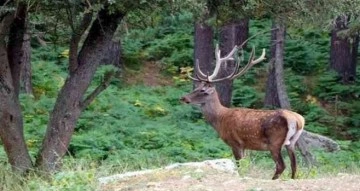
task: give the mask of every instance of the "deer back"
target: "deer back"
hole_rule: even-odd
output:
[[[289,135],[294,135],[294,134],[289,125],[295,115],[287,110],[260,110],[236,108],[234,109],[230,109],[224,113],[221,119],[218,123],[219,127],[217,127],[219,135],[226,143],[231,144],[239,144],[246,149],[257,150],[268,150],[272,146],[281,146],[286,143],[287,139],[290,139],[292,136],[287,137],[288,133],[291,132]]]

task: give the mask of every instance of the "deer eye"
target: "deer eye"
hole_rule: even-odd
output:
[[[200,92],[203,93],[206,91],[203,89],[201,89]]]

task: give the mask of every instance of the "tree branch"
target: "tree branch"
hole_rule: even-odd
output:
[[[297,146],[301,153],[307,166],[317,165],[316,164],[316,160],[315,156],[310,153],[309,150],[310,148],[321,149],[325,150],[327,152],[332,152],[340,150],[340,148],[338,144],[333,140],[327,137],[307,131],[304,130],[297,143]]]
[[[92,11],[86,11],[81,22],[81,23],[77,29],[73,31],[73,32],[70,43],[69,54],[69,70],[71,75],[77,68],[78,66],[78,59],[77,61],[78,53],[78,49],[81,38],[90,24],[92,20],[92,15],[93,15]]]
[[[115,71],[111,71],[105,74],[103,81],[99,84],[97,88],[92,92],[80,103],[80,107],[82,111],[92,102],[95,98],[109,86],[114,76],[118,76],[120,74],[120,70]]]

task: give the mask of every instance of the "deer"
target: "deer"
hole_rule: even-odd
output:
[[[265,60],[265,49],[263,49],[261,56],[255,59],[255,47],[251,51],[248,62],[244,67],[240,67],[240,59],[236,57],[239,47],[235,46],[226,56],[220,57],[220,51],[218,45],[216,45],[215,56],[215,67],[211,75],[205,73],[201,71],[198,60],[196,62],[194,76],[188,75],[190,79],[197,81],[195,89],[190,93],[180,98],[180,101],[186,104],[190,104],[199,106],[206,121],[213,127],[220,137],[231,149],[237,164],[239,160],[243,158],[245,149],[261,151],[270,151],[272,158],[276,164],[275,173],[272,178],[273,180],[278,179],[285,169],[285,164],[281,152],[284,145],[290,158],[291,168],[291,178],[295,179],[297,167],[295,153],[295,145],[301,134],[304,128],[305,120],[303,116],[293,111],[285,109],[269,110],[242,108],[228,108],[222,105],[215,87],[216,83],[226,80],[232,80],[243,75],[256,64]],[[227,63],[227,61],[236,61],[234,69],[230,75],[220,78],[217,77],[222,65]]]

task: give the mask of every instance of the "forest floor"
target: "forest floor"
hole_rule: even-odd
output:
[[[339,174],[332,176],[313,179],[298,179],[294,180],[290,179],[284,180],[270,180],[271,173],[268,180],[261,177],[242,177],[237,174],[206,167],[181,167],[179,168],[161,170],[150,173],[130,177],[101,184],[99,190],[104,191],[187,191],[360,191],[360,175],[343,174]],[[288,176],[285,172],[282,176]]]
[[[162,74],[162,69],[160,64],[155,62],[145,62],[139,70],[137,71],[127,69],[124,78],[125,79],[127,84],[131,85],[142,84],[146,86],[162,86],[171,85],[172,83],[172,79],[163,75]]]
[[[351,174],[341,173],[333,175],[326,175],[315,178],[289,179],[289,169],[287,168],[279,180],[270,180],[274,172],[268,169],[266,170],[260,168],[252,171],[247,174],[240,175],[237,173],[216,169],[208,166],[199,166],[195,167],[184,166],[170,169],[165,168],[153,170],[138,171],[140,174],[123,178],[116,178],[111,181],[100,183],[97,190],[104,191],[360,191],[360,174]],[[139,71],[128,70],[126,74],[126,83],[130,85],[143,84],[146,86],[158,86],[171,85],[173,80],[168,77],[164,77],[161,73],[161,69],[160,65],[154,62],[148,62],[143,65]],[[143,174],[140,172],[146,172]]]

